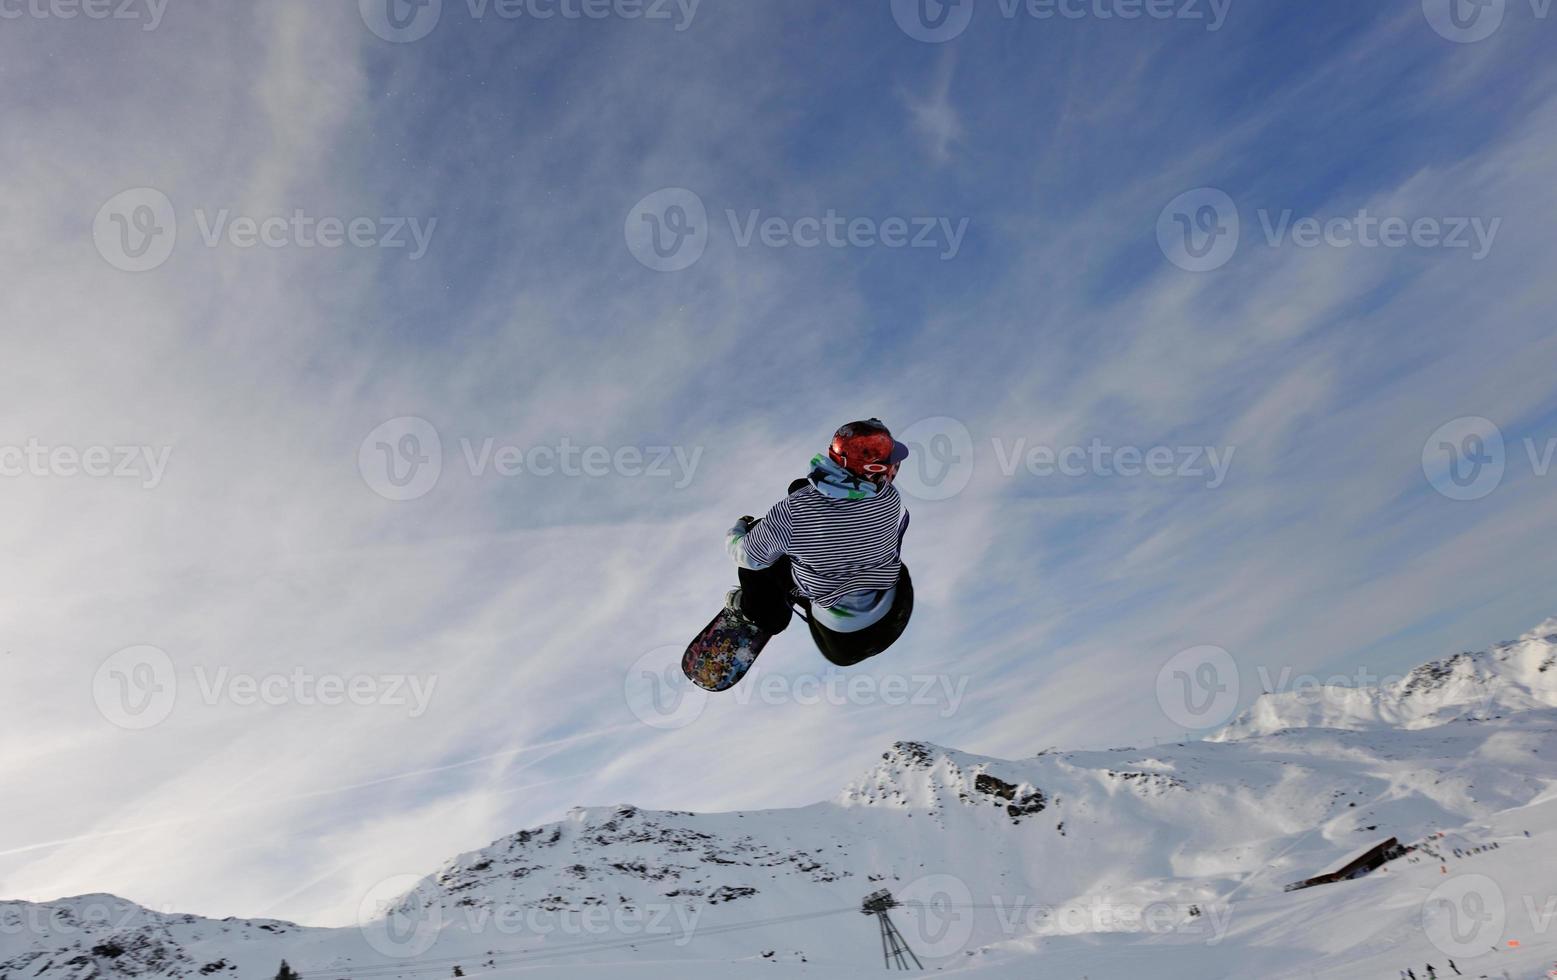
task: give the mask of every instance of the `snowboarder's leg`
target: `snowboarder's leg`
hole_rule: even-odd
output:
[[[789,625],[793,612],[789,598],[793,585],[790,560],[786,557],[764,570],[738,569],[741,588],[739,599],[739,612],[765,632],[775,634],[783,632]]]
[[[825,658],[835,665],[845,667],[852,666],[883,652],[893,645],[905,630],[911,617],[914,603],[914,589],[906,564],[899,578],[896,596],[891,609],[880,622],[855,633],[841,633],[819,626],[813,619],[810,623],[810,630],[814,641]]]

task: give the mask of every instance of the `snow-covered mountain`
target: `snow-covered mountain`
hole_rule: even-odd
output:
[[[1451,954],[1467,974],[1535,976],[1557,957],[1557,707],[1541,697],[1552,653],[1553,620],[1517,643],[1421,669],[1333,727],[1292,725],[1296,711],[1258,723],[1242,718],[1229,738],[1144,749],[1047,753],[1008,761],[917,742],[898,742],[832,801],[796,809],[706,814],[619,807],[578,809],[556,824],[522,831],[452,860],[351,930],[153,913],[111,896],[88,896],[44,904],[0,903],[0,980],[214,977],[270,978],[284,957],[306,977],[422,977],[554,969],[569,976],[726,976],[779,971],[841,977],[882,964],[877,923],[857,911],[863,895],[886,888],[905,905],[892,913],[910,948],[931,968],[960,968],[988,976],[1187,977],[1386,976],[1434,961],[1443,976]],[[1390,836],[1420,849],[1365,878],[1287,894],[1285,884],[1331,870]],[[1428,684],[1454,693],[1426,711],[1418,693]]]
[[[277,920],[241,919],[212,920],[192,915],[159,913],[110,894],[91,894],[46,903],[0,902],[0,978],[40,977],[79,978],[231,976],[273,976],[278,964],[273,949],[313,930]],[[240,960],[253,969],[238,972]]]
[[[1319,686],[1262,695],[1249,709],[1211,739],[1221,741],[1271,734],[1289,728],[1326,728],[1362,730],[1430,728],[1460,718],[1485,719],[1541,707],[1557,707],[1557,619],[1553,617],[1515,641],[1498,644],[1491,651],[1462,653],[1421,665],[1402,678],[1381,686]]]

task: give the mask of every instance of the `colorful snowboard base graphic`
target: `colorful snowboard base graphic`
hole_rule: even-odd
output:
[[[720,612],[688,647],[682,659],[682,671],[698,687],[711,692],[722,692],[734,687],[745,675],[772,636],[725,609]]]

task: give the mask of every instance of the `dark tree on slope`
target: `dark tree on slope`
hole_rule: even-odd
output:
[[[274,980],[300,980],[299,974],[294,970],[290,966],[284,959],[280,965],[279,971]]]

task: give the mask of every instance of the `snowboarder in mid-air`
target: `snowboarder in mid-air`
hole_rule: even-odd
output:
[[[738,567],[740,586],[727,596],[725,608],[688,648],[682,667],[692,681],[709,690],[726,690],[740,680],[770,638],[787,629],[798,606],[822,655],[836,666],[851,666],[885,651],[903,634],[913,611],[913,583],[899,553],[910,517],[893,482],[908,451],[877,418],[845,425],[836,432],[827,452],[813,458],[808,476],[791,484],[787,495],[760,520],[743,516],[728,533],[727,546]]]

